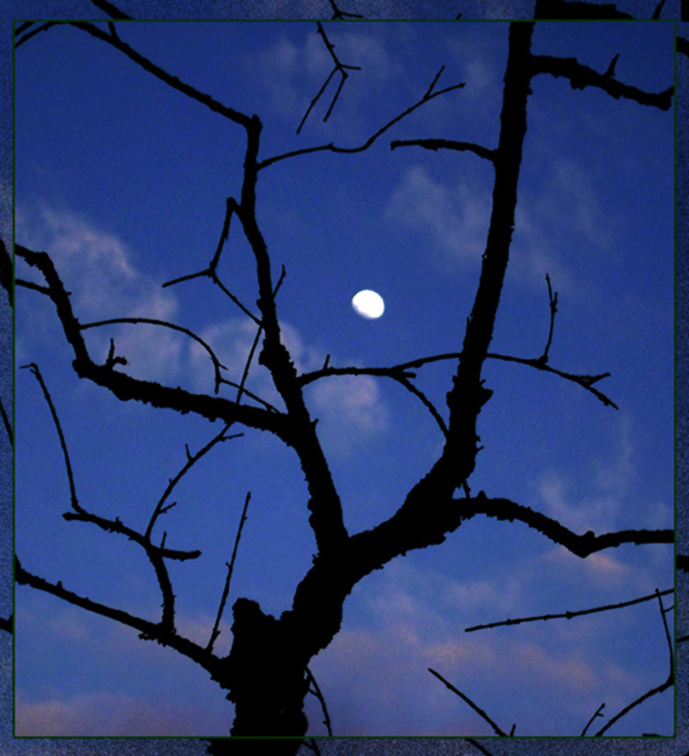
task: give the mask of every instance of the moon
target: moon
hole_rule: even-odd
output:
[[[385,308],[384,302],[381,296],[377,293],[371,290],[361,290],[352,298],[352,307],[358,314],[367,319],[377,319],[383,315]]]

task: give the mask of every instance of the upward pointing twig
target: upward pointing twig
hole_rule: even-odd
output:
[[[218,628],[220,623],[229,592],[229,588],[230,584],[239,543],[244,523],[247,518],[246,514],[251,495],[248,491],[238,529],[231,561],[227,566],[228,572],[225,583],[218,612],[208,645],[206,650],[210,652],[216,639],[220,633]]]

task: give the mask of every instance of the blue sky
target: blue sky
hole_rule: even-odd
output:
[[[321,102],[298,137],[295,129],[331,67],[314,23],[128,25],[120,36],[166,69],[264,123],[262,156],[330,142],[355,147],[421,97],[443,64],[439,86],[467,85],[425,105],[360,155],[306,154],[263,170],[258,185],[258,215],[275,267],[288,270],[277,301],[286,342],[302,372],[331,364],[381,366],[459,349],[474,294],[490,209],[491,167],[472,154],[388,148],[390,139],[443,137],[496,145],[507,47],[507,24],[360,24],[327,28],[343,61],[364,69],[351,75],[327,124]],[[491,351],[530,358],[541,354],[549,325],[546,272],[560,295],[550,365],[570,372],[613,374],[599,385],[621,409],[605,407],[580,387],[518,365],[490,361],[484,375],[495,396],[480,415],[481,454],[470,486],[535,508],[579,532],[671,527],[673,504],[673,115],[539,76],[532,87],[512,256]],[[425,671],[431,665],[517,735],[577,735],[603,700],[611,714],[666,676],[662,623],[653,603],[612,614],[465,634],[465,626],[620,601],[672,586],[672,549],[666,546],[626,547],[579,560],[525,527],[476,518],[435,549],[408,555],[363,581],[347,600],[342,634],[311,663],[339,735],[488,735],[488,726]],[[212,345],[237,381],[255,329],[234,305],[201,279],[162,289],[162,282],[205,268],[218,242],[226,197],[238,191],[244,141],[240,129],[173,92],[120,55],[75,29],[59,29],[20,49],[16,63],[16,241],[52,253],[81,322],[136,315],[164,319],[192,328]],[[173,651],[141,642],[133,631],[23,587],[16,593],[16,726],[18,735],[223,735],[231,725],[230,706],[207,674]],[[171,566],[180,630],[199,642],[210,634],[244,498],[253,493],[229,598],[249,596],[274,615],[285,610],[316,549],[307,521],[305,485],[296,458],[273,439],[251,431],[208,455],[176,490],[177,506],[164,519],[168,546],[204,552],[197,562]],[[221,429],[201,420],[120,401],[76,379],[50,304],[26,290],[17,292],[16,365],[38,362],[63,421],[82,507],[143,530],[162,491],[185,461],[184,443],[196,451]],[[133,543],[60,518],[70,499],[59,444],[38,386],[28,371],[17,371],[16,546],[25,568],[98,600],[154,620],[160,603],[154,574]],[[443,438],[422,404],[395,384],[363,376],[315,383],[307,395],[343,504],[350,533],[368,529],[391,515],[441,451]],[[650,91],[665,90],[673,80],[672,25],[538,25],[532,41],[534,52],[574,57],[602,72],[618,52],[617,79]],[[212,363],[186,337],[151,326],[116,326],[87,331],[92,352],[104,361],[111,336],[133,375],[196,391],[212,391]],[[219,275],[252,310],[257,296],[250,250],[234,226]],[[673,731],[673,700],[667,692],[613,734]],[[442,411],[454,366],[450,363],[422,368],[417,383]],[[349,300],[362,287],[377,290],[386,301],[386,313],[375,322],[358,318]],[[247,385],[267,401],[280,401],[257,364]],[[217,650],[230,650],[229,609]],[[313,699],[311,734],[325,734]]]

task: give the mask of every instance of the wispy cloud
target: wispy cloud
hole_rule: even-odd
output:
[[[451,187],[430,175],[427,169],[417,165],[406,172],[399,186],[393,191],[384,216],[392,222],[427,234],[448,258],[456,262],[478,265],[485,247],[490,211],[490,197],[481,192],[473,190],[467,185],[460,182]]]
[[[17,237],[20,243],[35,249],[49,251],[67,291],[72,293],[71,299],[76,315],[82,323],[124,317],[142,317],[170,321],[177,314],[178,304],[174,294],[161,289],[159,282],[137,269],[133,251],[117,236],[99,229],[97,225],[67,211],[58,211],[44,207],[37,211],[21,208],[17,214]],[[160,327],[152,334],[152,326],[114,325],[116,354],[125,356],[129,362],[124,370],[140,378],[160,380],[173,378],[179,373],[182,344],[182,335]],[[109,340],[100,328],[84,332],[95,359],[106,358]],[[28,277],[19,263],[18,276]]]
[[[436,670],[485,709],[507,731],[516,717],[524,736],[532,727],[543,733],[542,717],[555,721],[555,713],[564,728],[561,709],[564,701],[571,714],[569,726],[595,709],[602,694],[610,703],[642,685],[612,661],[601,667],[598,657],[600,639],[593,623],[587,624],[569,644],[561,647],[547,642],[548,637],[562,638],[553,628],[506,629],[465,634],[466,618],[493,596],[500,606],[500,579],[481,581],[465,592],[448,590],[449,579],[399,560],[388,566],[369,595],[370,624],[345,629],[311,665],[332,708],[338,710],[337,735],[466,735],[493,734],[484,721],[427,672],[428,666]],[[443,595],[456,598],[463,594],[468,602],[449,613]],[[536,576],[530,565],[519,577],[527,596],[529,575]],[[528,713],[533,700],[539,701],[537,718]],[[552,734],[579,734],[573,731],[558,730]],[[503,610],[493,607],[493,616]],[[542,574],[543,562],[537,569]]]
[[[613,440],[610,446],[611,454],[607,459],[595,459],[584,486],[575,486],[568,476],[558,470],[552,469],[543,473],[538,480],[539,494],[546,507],[546,513],[568,527],[580,533],[590,530],[598,533],[611,531],[619,526],[618,517],[622,513],[636,477],[632,460],[634,449],[631,419],[622,414],[616,423]]]

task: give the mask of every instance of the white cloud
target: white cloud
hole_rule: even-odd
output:
[[[17,214],[17,239],[30,248],[49,252],[66,289],[72,293],[71,301],[76,315],[82,323],[125,317],[142,317],[170,321],[174,319],[178,308],[175,296],[171,291],[161,289],[160,283],[136,268],[133,252],[117,236],[101,230],[94,224],[66,211],[56,211],[45,207],[37,212],[20,209]],[[170,379],[178,374],[184,336],[159,326],[145,325],[119,325],[108,331],[115,334],[115,354],[127,357],[128,363],[124,370],[139,378],[157,380]],[[104,360],[108,353],[109,339],[100,328],[83,331],[94,360]],[[26,266],[19,261],[17,274],[23,278]]]
[[[488,196],[461,183],[452,188],[433,178],[424,167],[418,166],[408,170],[401,183],[394,191],[385,213],[387,219],[428,234],[439,247],[453,260],[459,262],[479,263],[485,247],[490,214],[490,200]]]

